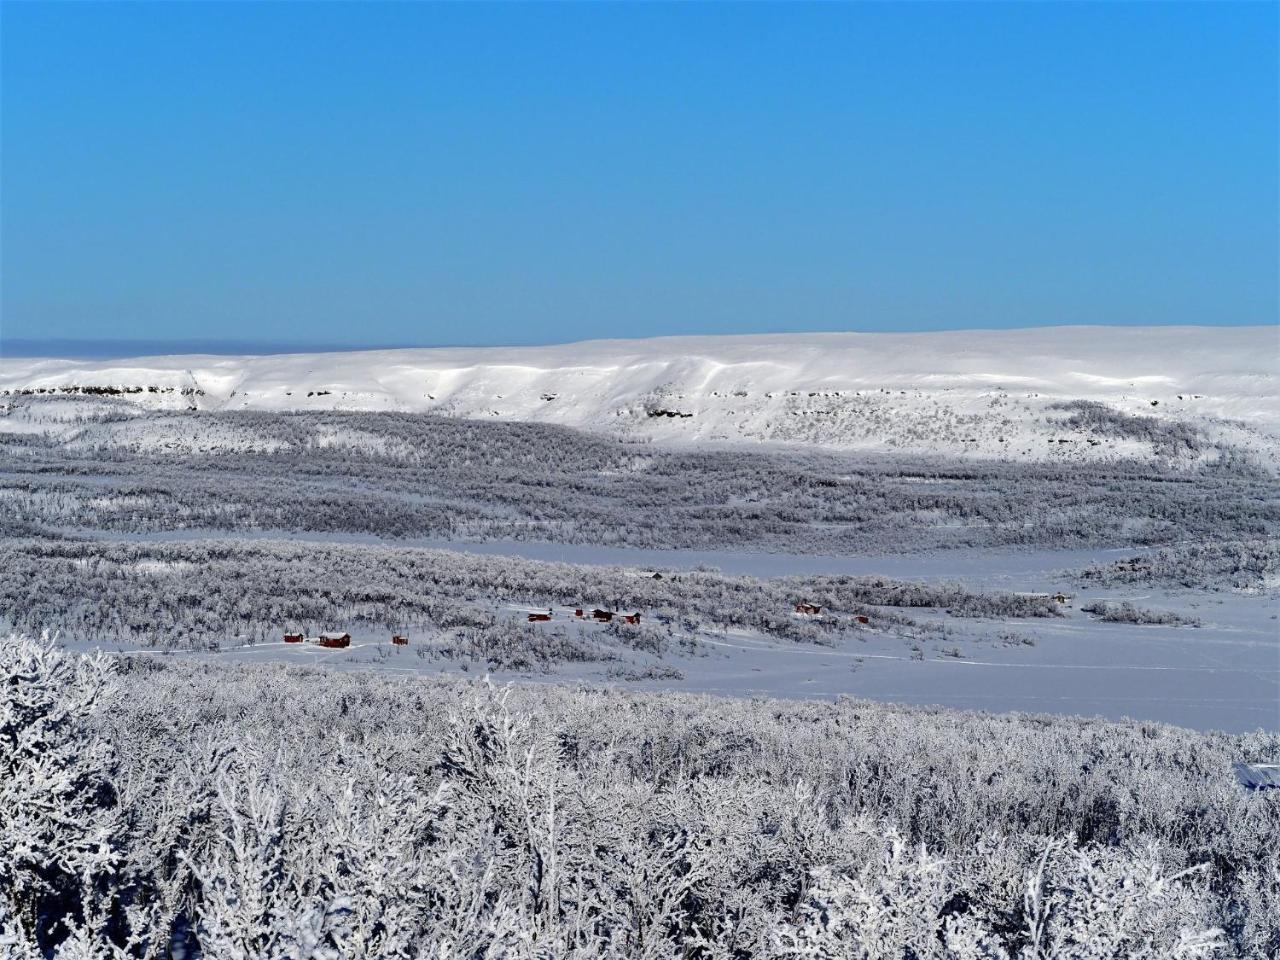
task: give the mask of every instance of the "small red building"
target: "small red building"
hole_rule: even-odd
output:
[[[638,612],[628,615],[623,615],[622,618],[626,623],[637,625],[640,623],[640,613]]]
[[[286,643],[302,643],[304,639],[303,633],[285,633],[282,640]]]
[[[807,601],[803,601],[796,604],[794,609],[796,613],[808,616],[815,616],[821,613],[822,607]]]
[[[393,645],[408,645],[408,639],[406,635],[396,634],[392,636],[391,641]]]
[[[543,622],[550,621],[552,617],[551,613],[531,612],[528,615],[528,622]]]
[[[339,649],[349,647],[351,642],[350,633],[326,632],[320,634],[317,643],[322,647]]]
[[[574,612],[574,616],[579,618],[583,617],[584,613],[583,608],[576,608]]]
[[[869,617],[862,615],[856,615],[855,620],[858,624],[865,625],[869,624]]]
[[[592,617],[598,621],[603,622],[611,622],[614,615],[612,612],[597,608],[593,610]]]

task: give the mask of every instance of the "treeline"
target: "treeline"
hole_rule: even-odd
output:
[[[1203,734],[1160,725],[900,708],[852,701],[827,704],[640,695],[546,687],[512,689],[260,667],[226,668],[168,659],[89,660],[14,636],[0,647],[0,686],[10,698],[0,724],[0,953],[15,960],[182,957],[505,958],[864,958],[868,960],[1044,960],[1058,958],[1259,960],[1280,950],[1280,806],[1235,785],[1230,762],[1274,757],[1277,736]]]
[[[69,438],[22,434],[4,436],[5,473],[0,479],[0,534],[57,536],[64,527],[139,532],[197,528],[361,533],[382,537],[503,538],[663,548],[762,549],[781,552],[894,552],[947,547],[1019,545],[1061,547],[1268,538],[1280,527],[1274,476],[1228,459],[1190,471],[1144,463],[1024,464],[859,457],[768,450],[666,450],[538,424],[481,422],[423,415],[328,412],[318,413],[152,413],[86,422]]]

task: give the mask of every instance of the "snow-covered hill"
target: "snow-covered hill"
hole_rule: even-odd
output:
[[[666,338],[598,341],[537,347],[415,349],[250,357],[176,356],[117,361],[0,360],[0,402],[30,395],[85,393],[118,396],[152,408],[427,411],[456,416],[551,422],[589,430],[677,443],[773,442],[845,449],[890,450],[1032,459],[1151,455],[1166,437],[1165,452],[1180,448],[1176,422],[1187,423],[1204,444],[1223,443],[1249,450],[1264,462],[1280,463],[1280,335],[1274,327],[1055,328],[903,334],[859,333]],[[1123,416],[1086,406],[1059,407],[1073,401],[1093,401]],[[1196,457],[1195,444],[1181,444],[1182,455]]]

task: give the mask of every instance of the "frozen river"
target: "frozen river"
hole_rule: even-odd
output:
[[[67,530],[75,535],[134,542],[177,542],[218,539],[235,540],[268,540],[449,550],[482,555],[515,556],[538,561],[630,567],[651,570],[712,568],[725,574],[764,577],[819,575],[884,576],[897,579],[955,580],[1004,586],[1009,589],[1038,589],[1040,585],[1058,580],[1064,571],[1141,553],[1143,548],[1100,548],[1055,551],[1012,548],[972,548],[905,554],[832,555],[639,548],[508,540],[476,541],[423,538],[384,539],[364,534],[251,531],[181,530],[122,535],[109,531]]]

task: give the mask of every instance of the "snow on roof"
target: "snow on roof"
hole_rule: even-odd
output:
[[[320,639],[341,639],[350,635],[344,631],[327,631],[320,634]]]
[[[1255,790],[1271,788],[1280,789],[1280,764],[1253,764],[1238,762],[1232,765],[1237,778],[1244,787]]]

